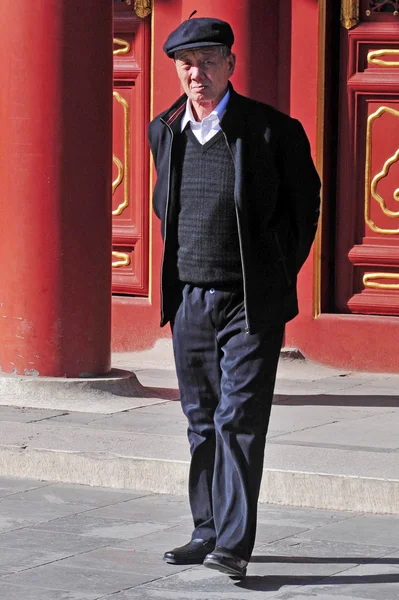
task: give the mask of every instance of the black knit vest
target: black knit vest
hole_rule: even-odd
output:
[[[234,286],[242,282],[242,272],[234,195],[235,170],[231,154],[221,131],[202,146],[189,127],[182,134],[182,162],[180,196],[180,208],[178,226],[178,254],[177,258],[179,277],[181,281],[198,285],[227,286]]]

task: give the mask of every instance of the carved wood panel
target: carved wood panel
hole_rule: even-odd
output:
[[[115,6],[114,31],[114,80],[113,103],[113,173],[112,196],[113,234],[112,269],[113,277],[113,293],[144,296],[148,295],[149,277],[149,156],[146,138],[146,130],[149,117],[149,23],[139,18],[130,8],[123,4],[119,4]]]
[[[340,120],[341,137],[339,152],[339,177],[337,208],[336,302],[340,311],[368,314],[399,315],[399,40],[396,26],[388,23],[376,23],[359,26],[348,33],[348,67],[346,81],[342,81],[342,96]]]
[[[396,13],[399,9],[399,0],[368,0],[368,9],[372,13]]]
[[[361,8],[360,12],[361,20],[365,22],[384,22],[399,23],[399,0],[361,0],[360,6]]]

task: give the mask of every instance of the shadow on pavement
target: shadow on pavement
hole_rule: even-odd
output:
[[[395,584],[399,583],[399,572],[396,574],[358,575],[311,576],[291,576],[287,575],[277,576],[248,576],[242,581],[235,583],[235,587],[255,591],[276,591],[283,587],[292,586],[313,586],[317,585],[324,586],[364,585],[381,584]]]
[[[351,395],[337,394],[293,395],[275,394],[273,404],[300,406],[304,405],[317,406],[373,407],[391,407],[395,408],[399,407],[399,395]]]
[[[143,389],[145,392],[145,397],[150,398],[154,398],[173,401],[180,401],[180,394],[179,390],[175,389],[167,388],[145,387],[143,385]]]
[[[304,556],[296,557],[284,556],[266,555],[257,555],[251,557],[251,563],[278,563],[323,564],[336,564],[334,563],[342,564],[347,563],[352,564],[370,564],[399,565],[399,557],[392,557],[394,558],[386,557],[302,557]]]

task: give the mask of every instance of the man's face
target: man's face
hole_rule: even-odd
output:
[[[211,104],[216,106],[223,96],[226,90],[229,79],[234,72],[235,62],[235,55],[233,54],[225,58],[221,55],[219,47],[214,46],[201,49],[184,50],[178,52],[175,62],[178,76],[185,92],[191,101],[200,104]]]

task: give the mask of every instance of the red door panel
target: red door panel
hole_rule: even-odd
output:
[[[336,304],[339,311],[366,314],[399,315],[399,23],[393,10],[380,12],[381,3],[371,2],[361,4],[362,23],[354,29],[343,33],[343,54],[347,67],[341,86],[339,165],[338,197],[337,202]],[[394,8],[395,2],[387,2],[386,7]]]
[[[149,155],[146,140],[146,131],[149,115],[149,22],[136,16],[131,7],[121,4],[115,4],[114,31],[114,81],[113,104],[113,171],[112,208],[113,220],[112,287],[113,293],[144,296],[148,295],[149,274]]]

